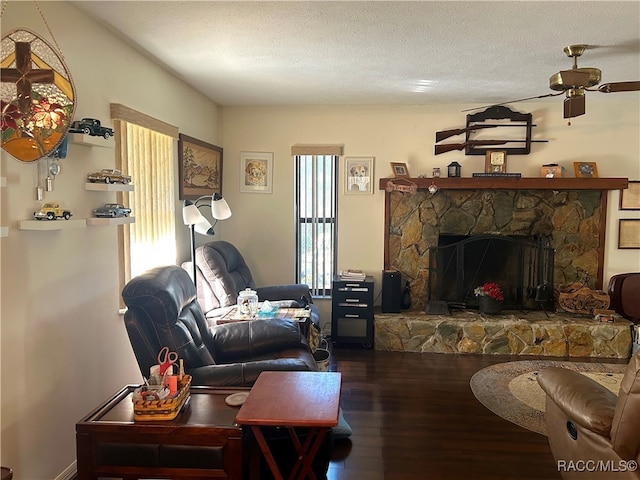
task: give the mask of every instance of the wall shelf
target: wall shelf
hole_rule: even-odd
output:
[[[103,218],[101,217],[91,217],[86,219],[87,226],[101,226],[118,225],[135,223],[135,217],[128,216],[130,217]]]
[[[134,191],[134,185],[130,184],[112,183],[108,184],[104,183],[96,183],[88,182],[84,185],[86,190],[97,191]]]
[[[113,139],[106,139],[103,137],[96,136],[92,136],[80,133],[69,133],[68,136],[70,143],[81,145],[90,146],[95,146],[109,148],[114,148],[114,143]]]
[[[427,189],[433,182],[441,189],[458,189],[462,190],[469,189],[477,190],[482,189],[538,190],[611,190],[624,189],[628,187],[628,178],[567,178],[563,177],[557,178],[529,177],[516,178],[502,177],[480,178],[476,177],[446,178],[413,178],[403,179],[416,184],[418,189]],[[380,178],[379,183],[379,190],[385,190],[389,181],[400,183],[398,178]]]
[[[58,230],[76,228],[82,228],[86,227],[86,219],[75,219],[66,220],[62,219],[52,220],[19,220],[19,230],[37,230],[41,231],[48,230]]]

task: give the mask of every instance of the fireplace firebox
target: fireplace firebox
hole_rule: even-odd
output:
[[[489,234],[466,235],[440,234],[438,246],[429,248],[429,276],[427,285],[429,302],[446,302],[451,308],[478,308],[479,300],[474,294],[474,289],[486,282],[494,282],[499,284],[504,294],[504,308],[526,310],[542,309],[546,311],[553,309],[553,281],[554,251],[550,244],[550,237],[542,235],[524,237],[515,235]]]

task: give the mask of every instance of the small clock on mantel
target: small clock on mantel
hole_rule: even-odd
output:
[[[504,150],[490,150],[486,152],[485,165],[485,173],[506,173],[507,152]]]

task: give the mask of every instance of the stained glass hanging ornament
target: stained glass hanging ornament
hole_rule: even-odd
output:
[[[75,90],[70,73],[61,54],[36,33],[25,29],[17,29],[4,34],[1,41],[0,67],[1,93],[0,102],[2,114],[2,148],[18,160],[25,162],[33,162],[54,152],[64,139],[74,114],[76,99]],[[52,37],[54,36],[36,3],[39,12]]]

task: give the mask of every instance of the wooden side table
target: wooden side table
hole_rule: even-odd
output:
[[[276,480],[282,480],[283,476],[278,467],[262,432],[262,427],[279,426],[287,429],[293,442],[298,458],[288,478],[308,478],[315,479],[311,466],[326,433],[338,423],[341,382],[341,374],[337,372],[266,371],[261,373],[236,417],[236,424],[249,426],[252,430],[263,454]],[[294,427],[304,427],[310,430],[303,444],[296,433]]]
[[[212,478],[243,479],[243,432],[235,423],[237,408],[226,405],[225,399],[228,395],[248,388],[233,388],[191,387],[190,405],[173,420],[163,421],[134,421],[133,405],[131,397],[136,385],[128,385],[81,420],[76,425],[76,433],[78,480],[96,479],[100,477],[113,477],[131,479],[146,478],[199,479]]]

